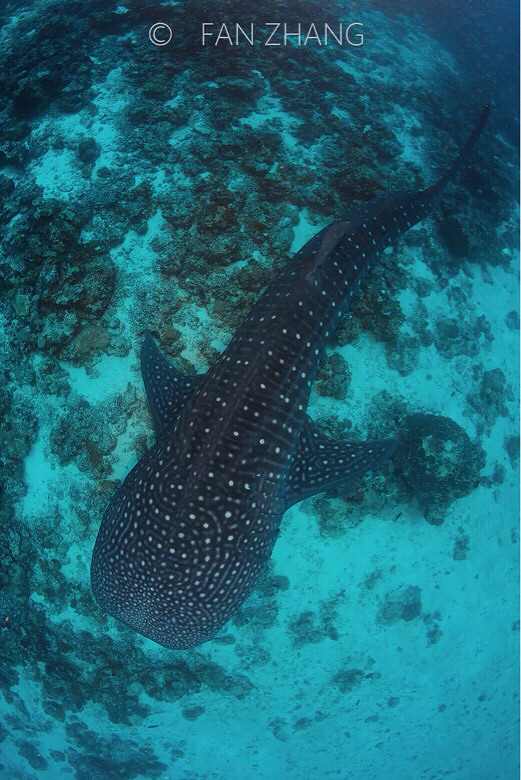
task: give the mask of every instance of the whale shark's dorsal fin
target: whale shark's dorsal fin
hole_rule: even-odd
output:
[[[399,442],[395,439],[358,442],[336,440],[326,435],[311,419],[307,417],[293,456],[287,483],[286,509],[304,499],[349,481],[371,470],[391,456]]]
[[[204,375],[186,375],[179,371],[168,362],[159,349],[151,335],[147,333],[141,349],[141,369],[147,397],[155,431],[157,438],[162,433],[166,426],[173,424],[181,412],[186,402],[200,382]]]

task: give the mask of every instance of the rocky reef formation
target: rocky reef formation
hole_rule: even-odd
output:
[[[402,477],[430,523],[437,525],[443,522],[446,510],[456,500],[470,493],[478,486],[480,473],[485,463],[484,454],[480,446],[473,443],[464,429],[451,419],[443,416],[428,414],[414,414],[408,416],[402,421],[399,431],[400,444],[394,458],[398,472]]]

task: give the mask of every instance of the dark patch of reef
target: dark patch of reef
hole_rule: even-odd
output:
[[[421,593],[421,589],[417,586],[409,586],[400,588],[386,594],[384,603],[381,605],[378,616],[379,622],[390,625],[401,620],[409,622],[420,616],[422,610]]]
[[[153,714],[139,694],[179,707],[180,716],[189,721],[205,720],[196,695],[207,690],[242,700],[252,692],[253,674],[234,673],[209,660],[207,649],[152,662],[125,626],[116,626],[116,640],[104,633],[106,620],[95,608],[86,579],[71,582],[65,570],[75,553],[64,530],[73,522],[75,542],[87,549],[116,481],[112,477],[118,437],[127,435],[131,451],[141,455],[149,442],[130,428],[129,419],[147,420],[143,395],[131,386],[102,402],[87,401],[74,390],[68,368],[80,368],[92,376],[99,356],[135,354],[145,330],[150,329],[182,369],[195,369],[181,354],[189,344],[180,320],[187,302],[204,306],[225,337],[231,334],[289,255],[302,209],[318,227],[360,202],[391,189],[420,188],[433,180],[418,167],[398,163],[401,143],[384,122],[390,106],[406,101],[425,121],[416,131],[434,170],[443,170],[467,132],[476,108],[461,95],[455,74],[427,93],[413,84],[390,81],[367,94],[355,76],[336,67],[337,51],[253,49],[198,51],[199,25],[208,8],[199,2],[168,7],[172,27],[184,30],[176,45],[159,51],[148,44],[147,27],[157,21],[157,2],[133,0],[124,15],[103,0],[51,2],[43,12],[26,13],[0,51],[0,304],[8,349],[3,353],[0,395],[0,627],[2,654],[0,691],[12,711],[0,728],[0,742],[10,736],[28,773],[67,762],[78,778],[159,777],[167,770],[150,745],[90,731],[80,718],[88,702],[104,708],[110,723],[129,727]],[[420,349],[432,346],[447,360],[478,357],[481,346],[493,340],[489,322],[469,309],[470,279],[477,263],[506,266],[511,259],[501,251],[517,242],[508,221],[517,192],[507,167],[513,151],[491,135],[484,138],[457,188],[448,189],[433,218],[438,241],[424,225],[404,237],[400,247],[384,256],[355,298],[332,346],[352,344],[365,334],[383,344],[389,365],[405,377],[417,365]],[[363,521],[364,515],[412,498],[431,523],[441,523],[450,504],[479,485],[494,487],[505,477],[499,468],[482,478],[483,458],[480,446],[449,418],[423,414],[385,393],[373,399],[365,431],[331,417],[321,421],[332,434],[359,438],[401,433],[402,446],[394,461],[371,480],[313,499],[322,537],[339,537]],[[290,581],[271,569],[216,643],[231,647],[245,670],[272,661],[263,637],[280,621],[278,602]],[[77,469],[89,482],[73,480],[54,496],[43,522],[29,526],[20,510],[25,492],[24,461],[45,427],[49,454],[61,468]],[[476,366],[466,408],[482,436],[507,412],[512,392],[500,368]],[[136,303],[125,323],[119,307],[126,292],[125,268],[114,259],[128,235],[142,239],[159,211],[166,227],[150,241],[150,279],[136,290]],[[430,645],[441,637],[440,615],[423,612],[419,586],[407,584],[379,596],[378,626],[423,620]],[[344,594],[290,617],[286,628],[294,649],[340,638],[338,604]],[[38,684],[44,716],[38,726],[45,733],[55,721],[64,726],[68,750],[44,752],[16,686],[25,674]],[[347,361],[335,350],[325,358],[316,383],[319,395],[349,401],[351,374]],[[114,122],[120,156],[93,130],[106,109],[95,102],[108,76],[116,71],[122,106]],[[347,660],[330,681],[339,696],[355,696],[379,677],[372,660]],[[47,191],[34,175],[48,152],[68,154],[76,181],[71,192]],[[279,741],[327,716],[318,711],[289,722],[274,718],[269,728]],[[431,320],[424,298],[445,289],[455,309],[454,318]],[[272,16],[272,4],[236,2],[234,12],[260,24]],[[246,121],[260,102],[280,108],[280,115],[257,128]],[[406,333],[399,293],[411,288],[420,299]],[[463,527],[451,542],[453,560],[464,561],[473,548]],[[284,17],[305,22],[308,11],[298,2],[284,3]],[[431,277],[418,279],[406,258],[420,252]],[[510,434],[504,444],[513,469],[519,458],[519,438]],[[382,572],[375,571],[360,587],[364,594],[385,585]],[[81,112],[84,122],[74,135],[60,121]],[[208,365],[218,353],[210,343],[201,345],[199,358]],[[24,5],[10,0],[0,8],[3,22]],[[296,152],[286,143],[283,116],[290,117]],[[321,16],[340,14],[333,2],[320,5]],[[171,765],[184,756],[182,744],[172,744]],[[69,611],[90,630],[80,630],[76,621],[54,617]],[[506,326],[518,330],[520,318],[510,311]],[[164,186],[153,184],[157,173],[165,174]],[[30,599],[36,585],[42,604]],[[454,116],[456,103],[467,107]]]
[[[431,414],[413,414],[402,420],[399,431],[400,444],[394,458],[398,472],[419,504],[427,520],[433,524],[442,524],[447,509],[454,501],[472,492],[479,484],[479,475],[485,464],[485,456],[480,446],[473,443],[465,430],[450,418]]]

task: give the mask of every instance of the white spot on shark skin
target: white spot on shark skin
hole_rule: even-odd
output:
[[[391,453],[396,442],[363,443],[332,440],[306,417],[311,381],[331,328],[337,324],[336,312],[345,305],[376,257],[367,256],[367,222],[387,237],[379,239],[380,248],[400,234],[413,222],[414,194],[406,210],[403,195],[374,201],[333,224],[304,247],[262,297],[262,312],[257,305],[205,378],[184,376],[165,360],[151,338],[145,339],[141,357],[143,376],[157,438],[116,492],[103,517],[92,559],[91,580],[94,596],[105,611],[166,648],[193,647],[211,639],[250,594],[275,544],[284,511],[298,501],[375,467]],[[426,213],[446,177],[422,196]],[[347,272],[342,286],[333,263]]]

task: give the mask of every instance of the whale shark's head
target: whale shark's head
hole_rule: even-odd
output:
[[[139,633],[168,648],[187,648],[209,640],[229,618],[252,589],[261,569],[271,553],[280,518],[271,518],[266,497],[233,493],[230,486],[209,501],[197,501],[198,495],[204,496],[206,486],[201,482],[194,494],[195,501],[188,503],[176,494],[182,494],[182,483],[173,478],[173,469],[167,469],[168,486],[159,475],[160,462],[164,465],[164,453],[156,446],[148,453],[153,453],[115,495],[105,514],[92,556],[91,581],[93,594],[102,609]]]

